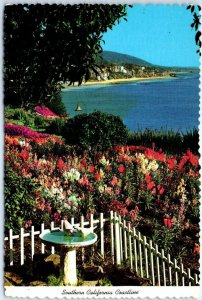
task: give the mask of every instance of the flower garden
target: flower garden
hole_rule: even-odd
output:
[[[85,151],[77,153],[74,148],[65,144],[64,140],[53,135],[37,132],[25,126],[5,123],[5,169],[6,173],[5,180],[5,221],[6,231],[11,228],[16,232],[22,227],[28,228],[32,225],[39,226],[43,221],[46,225],[52,221],[58,222],[62,219],[70,220],[73,215],[76,221],[82,214],[88,219],[92,213],[95,217],[101,212],[105,213],[113,210],[122,216],[145,235],[149,237],[168,253],[181,260],[187,266],[198,270],[199,264],[199,193],[200,189],[199,178],[199,157],[188,150],[181,156],[167,154],[162,151],[139,145],[118,145],[110,148],[106,151]]]

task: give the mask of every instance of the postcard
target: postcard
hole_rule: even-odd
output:
[[[4,248],[4,292],[7,297],[35,298],[131,298],[199,298],[200,282],[200,152],[199,144],[200,128],[199,114],[200,103],[201,7],[198,2],[167,3],[113,2],[41,2],[11,2],[3,5],[3,82],[4,116],[3,157],[4,165],[3,186],[4,208],[3,240]]]

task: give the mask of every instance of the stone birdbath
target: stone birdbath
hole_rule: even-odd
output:
[[[74,232],[68,234],[61,230],[57,230],[49,231],[51,230],[46,230],[39,236],[42,242],[47,245],[58,247],[60,248],[60,273],[63,278],[64,285],[74,286],[77,285],[76,259],[76,248],[83,247],[91,245],[97,241],[97,235],[93,232],[88,233],[90,234],[85,235],[81,235],[80,232]]]

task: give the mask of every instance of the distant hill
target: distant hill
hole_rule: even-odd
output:
[[[101,56],[102,59],[99,58],[98,61],[99,64],[106,64],[110,63],[121,64],[121,63],[125,64],[129,64],[143,66],[152,66],[152,64],[148,62],[133,56],[119,53],[110,51],[103,51],[100,56]]]

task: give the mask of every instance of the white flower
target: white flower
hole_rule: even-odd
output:
[[[109,164],[109,160],[106,160],[105,156],[102,156],[101,160],[100,158],[100,163],[104,166],[108,166]]]
[[[80,174],[76,169],[72,168],[69,172],[64,172],[63,176],[65,179],[71,181],[69,182],[74,182],[76,180],[77,182],[80,178]]]

